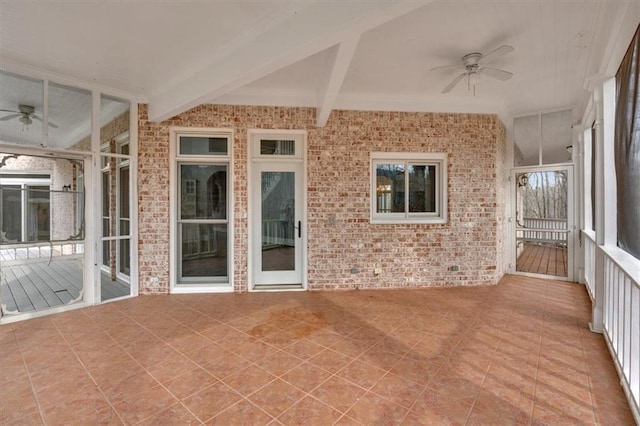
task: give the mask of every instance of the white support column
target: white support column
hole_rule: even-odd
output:
[[[615,82],[615,78],[610,78],[597,85],[595,92],[596,118],[595,127],[596,125],[595,140],[591,142],[596,144],[595,173],[595,198],[596,210],[595,225],[597,249],[595,263],[595,294],[590,329],[595,332],[603,332],[603,311],[605,292],[605,269],[604,254],[601,247],[605,245],[615,245],[617,237],[616,232],[616,190],[614,158]]]
[[[595,159],[591,160],[595,162],[595,205],[596,205],[594,222],[594,229],[596,233],[596,244],[599,246],[604,243],[604,155],[604,140],[603,119],[604,115],[603,108],[603,88],[601,84],[597,84],[594,94],[594,104],[596,109],[595,132],[595,139],[591,142],[596,144],[595,155]],[[597,247],[595,259],[595,287],[590,326],[591,331],[601,333],[604,331],[604,323],[603,310],[605,293],[604,284],[605,280],[604,261],[604,255],[601,250]]]
[[[585,228],[585,174],[584,151],[584,132],[581,126],[577,126],[574,130],[574,146],[572,155],[576,173],[575,197],[576,213],[575,223],[577,224],[578,238],[580,244],[576,244],[575,257],[575,266],[577,273],[577,281],[583,284],[585,283],[584,270],[584,240],[581,234],[581,230]]]

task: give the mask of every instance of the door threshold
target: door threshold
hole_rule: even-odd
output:
[[[255,284],[253,287],[253,291],[291,291],[298,290],[296,291],[304,290],[303,284]]]

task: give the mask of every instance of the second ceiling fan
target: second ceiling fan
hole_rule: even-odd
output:
[[[487,66],[487,64],[514,50],[512,46],[504,45],[484,55],[480,53],[475,52],[464,55],[461,59],[461,64],[440,66],[431,69],[430,71],[452,69],[461,69],[463,72],[454,78],[442,91],[443,94],[450,92],[462,79],[467,78],[468,87],[471,88],[472,80],[482,75],[486,75],[499,80],[504,81],[508,80],[514,75],[511,72],[496,68]]]

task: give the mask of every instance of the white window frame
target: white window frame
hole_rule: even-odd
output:
[[[14,176],[16,177],[10,177],[0,178],[0,184],[8,186],[19,186],[21,191],[21,209],[20,213],[21,217],[21,243],[31,243],[34,241],[28,241],[28,220],[27,215],[28,207],[27,192],[30,187],[35,186],[47,186],[51,192],[52,179],[50,173],[44,173],[39,171],[33,172],[26,171],[22,172],[2,172],[6,175]],[[52,215],[50,210],[49,215],[49,229],[51,233],[52,229]],[[33,177],[25,178],[25,175],[39,175],[42,177]],[[49,239],[51,240],[51,234]],[[51,198],[49,202],[51,203]]]
[[[370,195],[370,222],[374,224],[443,224],[448,222],[448,186],[447,153],[403,153],[371,152],[370,169],[371,180]],[[406,211],[402,213],[376,213],[377,203],[377,183],[376,166],[379,164],[402,163],[416,165],[435,166],[436,170],[436,212],[413,213]]]
[[[234,252],[234,229],[233,225],[234,199],[233,190],[234,186],[233,157],[233,148],[234,134],[232,129],[215,128],[171,127],[170,132],[170,278],[170,293],[176,294],[185,293],[200,293],[233,292],[234,272],[233,266]],[[178,210],[181,198],[181,191],[178,187],[179,164],[210,164],[227,164],[227,216],[226,220],[228,237],[227,242],[228,281],[208,280],[195,281],[191,283],[178,283],[180,252],[178,245],[181,244],[179,229],[179,217]],[[227,139],[227,154],[180,154],[179,144],[181,137],[219,137]],[[211,222],[217,222],[220,220],[212,220]]]

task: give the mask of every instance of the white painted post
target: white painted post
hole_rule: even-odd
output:
[[[597,83],[594,93],[594,103],[596,108],[595,133],[595,139],[591,142],[596,144],[595,157],[592,161],[595,161],[595,207],[594,229],[596,233],[596,241],[595,270],[594,297],[592,309],[592,317],[589,325],[592,332],[602,333],[604,330],[604,323],[603,312],[605,293],[605,257],[599,246],[604,243],[604,142],[603,117],[604,117],[603,104],[603,87]]]

